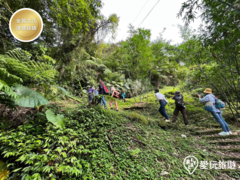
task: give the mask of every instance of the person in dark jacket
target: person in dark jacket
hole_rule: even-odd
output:
[[[103,103],[105,108],[107,109],[107,107],[104,95],[104,82],[102,81],[100,81],[99,88],[99,95],[102,97],[98,99],[100,100],[97,102],[101,103],[102,100]]]
[[[182,93],[181,95],[179,91],[176,91],[175,94],[172,99],[176,100],[175,101],[175,109],[173,115],[173,119],[172,123],[176,123],[176,120],[180,110],[181,114],[182,113],[185,125],[187,126],[188,124],[188,119],[186,115],[186,107],[184,103]]]

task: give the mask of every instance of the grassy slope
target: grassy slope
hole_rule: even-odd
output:
[[[154,92],[148,94],[148,102],[146,108],[139,110],[124,111],[124,108],[129,107],[135,104],[134,98],[125,103],[118,101],[120,112],[110,110],[106,110],[98,107],[97,111],[101,113],[103,118],[109,117],[110,124],[104,127],[94,124],[99,131],[104,132],[104,134],[99,136],[101,140],[98,148],[90,151],[96,151],[97,158],[92,156],[84,157],[85,161],[91,163],[90,168],[84,172],[82,178],[88,177],[99,179],[176,179],[214,179],[215,176],[219,176],[219,172],[214,170],[200,170],[199,168],[190,176],[183,166],[183,161],[186,156],[192,155],[198,158],[199,161],[208,161],[220,159],[220,156],[217,156],[207,141],[191,135],[200,126],[205,128],[214,126],[215,124],[211,116],[204,111],[202,105],[198,103],[197,97],[195,100],[190,94],[184,94],[190,126],[185,127],[180,113],[177,123],[173,126],[164,122],[158,111],[159,105],[155,100]],[[166,87],[160,91],[165,94],[169,102],[166,109],[171,118],[174,108],[174,101],[170,98],[176,90],[172,87]],[[73,102],[66,102],[62,102],[65,106],[61,109],[66,112],[73,108],[78,106]],[[96,133],[89,130],[85,132],[91,137],[95,137]],[[92,143],[91,141],[89,147],[94,147],[94,138]],[[182,137],[182,134],[186,135],[186,138]],[[147,99],[145,94],[144,102]],[[70,121],[68,127],[71,128]],[[58,146],[62,146],[60,142]],[[48,125],[51,128],[55,128]],[[165,128],[160,128],[160,126]]]
[[[157,169],[159,175],[170,179],[177,179],[180,177],[184,178],[189,177],[196,179],[206,178],[210,179],[214,176],[218,176],[219,172],[212,170],[196,170],[193,175],[189,175],[184,168],[182,164],[184,158],[189,155],[194,155],[200,160],[209,161],[219,159],[220,157],[215,155],[215,151],[211,152],[212,147],[206,141],[191,135],[191,133],[201,126],[203,129],[208,128],[214,128],[218,126],[210,114],[203,110],[203,104],[200,104],[197,97],[191,95],[196,95],[196,91],[191,93],[187,92],[183,93],[185,102],[187,107],[187,114],[190,126],[186,128],[183,123],[183,119],[180,113],[177,122],[174,126],[167,124],[163,121],[164,118],[158,113],[159,104],[156,100],[154,92],[150,92],[142,96],[142,101],[146,104],[146,108],[138,110],[124,110],[124,108],[135,106],[136,103],[134,98],[128,99],[126,103],[118,99],[118,105],[120,110],[119,114],[120,116],[129,118],[136,121],[123,125],[123,129],[127,132],[129,137],[134,137],[139,140],[146,143],[148,148],[147,148],[140,143],[133,141],[125,148],[132,150],[139,148],[141,151],[142,158],[153,155],[156,150],[157,154],[157,159],[149,158],[149,162],[154,164],[159,165]],[[176,87],[165,87],[159,91],[164,94],[170,103],[166,107],[167,112],[171,118],[172,116],[175,105],[172,97],[174,92],[179,89]],[[142,167],[144,171],[149,168],[151,172],[153,167],[147,165]],[[142,123],[141,119],[148,121],[148,125],[142,125],[145,121]],[[136,97],[137,105],[139,105],[140,97]],[[186,135],[188,138],[182,138],[182,134]],[[136,113],[141,115],[142,117],[138,118]],[[159,126],[164,127],[165,130],[160,129]],[[236,128],[231,126],[231,130]],[[157,147],[157,150],[151,146]]]

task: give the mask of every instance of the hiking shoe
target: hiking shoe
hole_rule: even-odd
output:
[[[231,131],[228,132],[230,136],[232,133]]]
[[[170,122],[170,120],[168,119],[166,119],[165,122]]]
[[[112,106],[111,109],[112,110],[113,110]]]
[[[223,132],[219,133],[219,135],[229,135],[229,133],[227,132]]]
[[[107,106],[105,106],[104,109],[107,109]]]
[[[116,111],[119,111],[117,108]]]

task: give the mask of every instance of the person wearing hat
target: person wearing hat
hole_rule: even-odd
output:
[[[165,107],[168,102],[163,94],[159,93],[159,89],[155,89],[155,95],[160,104],[160,106],[159,110],[160,114],[166,118],[165,120],[166,122],[170,122],[170,119],[165,109]]]
[[[176,121],[179,111],[182,113],[185,125],[187,126],[188,124],[188,120],[186,114],[186,107],[183,100],[183,97],[178,90],[177,92],[176,90],[175,94],[172,99],[176,100],[175,101],[175,109],[173,115],[173,119],[172,123],[176,123]]]
[[[216,108],[215,105],[215,97],[212,93],[212,89],[208,88],[207,88],[203,91],[205,95],[205,97],[201,98],[201,95],[198,94],[198,95],[200,102],[204,103],[211,102],[212,102],[213,105],[209,108],[211,109],[207,109],[207,111],[211,112],[211,113],[217,122],[220,123],[221,126],[223,130],[224,131],[218,134],[221,135],[228,135],[232,134],[232,133],[229,128],[228,125],[223,118],[221,114],[221,110]]]

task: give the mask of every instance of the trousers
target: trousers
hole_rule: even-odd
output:
[[[163,100],[161,100],[159,101],[160,105],[159,111],[161,115],[165,117],[167,119],[169,119],[169,117],[166,111],[165,107],[167,103]]]
[[[211,112],[211,113],[217,122],[219,122],[224,132],[229,132],[230,130],[227,123],[225,121],[222,116],[220,112],[213,112],[215,111]]]
[[[188,125],[188,119],[186,115],[186,109],[183,107],[175,107],[175,109],[173,115],[173,119],[172,123],[175,123],[178,115],[180,110],[180,113],[181,111],[184,121],[185,125]]]

